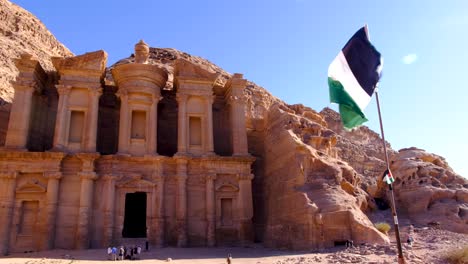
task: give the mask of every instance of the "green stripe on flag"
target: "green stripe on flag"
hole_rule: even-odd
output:
[[[340,82],[328,77],[328,82],[331,102],[339,104],[339,109],[343,125],[347,129],[351,129],[355,127],[359,126],[368,120],[363,113],[351,96],[346,92],[344,88]]]

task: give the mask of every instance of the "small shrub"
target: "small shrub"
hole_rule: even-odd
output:
[[[375,224],[376,229],[385,234],[388,234],[388,231],[390,231],[391,227],[388,223],[382,222],[378,223]]]
[[[468,245],[463,246],[465,247],[460,248],[452,249],[445,253],[445,256],[444,256],[447,261],[453,264],[464,264],[468,263]]]

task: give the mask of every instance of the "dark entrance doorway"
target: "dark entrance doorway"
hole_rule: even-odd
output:
[[[125,199],[125,210],[124,225],[122,235],[125,238],[137,238],[146,237],[146,200],[147,195],[143,192],[138,192],[134,193],[127,193]]]

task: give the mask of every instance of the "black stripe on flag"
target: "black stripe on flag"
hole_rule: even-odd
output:
[[[353,36],[346,44],[342,50],[347,62],[357,81],[370,97],[372,95],[376,85],[380,78],[380,74],[376,71],[381,62],[380,58],[381,54],[373,47],[368,38],[364,27],[363,27],[353,35]]]

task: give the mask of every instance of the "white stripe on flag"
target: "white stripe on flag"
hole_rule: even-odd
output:
[[[331,78],[340,82],[346,91],[356,103],[360,108],[362,112],[364,109],[370,102],[371,98],[360,85],[352,72],[342,51],[341,51],[330,65],[328,70],[328,74]]]

